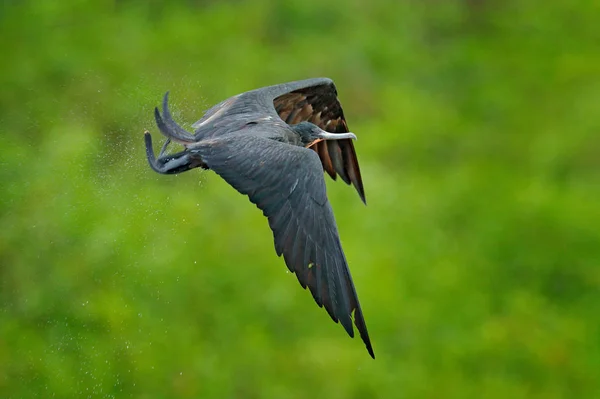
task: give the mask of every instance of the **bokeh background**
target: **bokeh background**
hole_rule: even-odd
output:
[[[600,398],[600,8],[597,1],[440,0],[300,1],[42,1],[3,1],[0,6],[0,325],[0,398]],[[365,208],[352,188],[327,178],[329,194],[378,359],[370,359],[361,341],[351,339],[318,308],[274,252],[272,237],[261,212],[213,173],[196,170],[175,177],[152,173],[144,158],[142,130],[157,132],[151,112],[169,89],[174,117],[188,127],[211,105],[227,97],[256,87],[318,76],[334,78],[351,129],[360,137],[356,144],[369,203]]]

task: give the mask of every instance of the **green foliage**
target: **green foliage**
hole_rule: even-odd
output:
[[[600,27],[598,2],[438,1],[295,1],[45,2],[3,2],[0,6],[0,118],[2,129],[0,167],[0,396],[4,398],[57,397],[240,398],[600,398],[600,123]],[[192,123],[212,104],[238,92],[265,85],[323,75],[335,79],[351,128],[359,137],[357,144],[369,205],[365,208],[352,188],[328,180],[329,194],[378,358],[371,361],[359,339],[351,340],[301,288],[274,252],[271,234],[260,212],[213,173],[196,171],[176,176],[160,176],[149,170],[144,157],[142,131],[156,131],[151,110],[170,89],[175,119]]]

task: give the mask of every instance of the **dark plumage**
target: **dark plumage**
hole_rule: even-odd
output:
[[[168,108],[168,92],[164,97],[162,114],[155,108],[156,124],[167,139],[160,152],[159,157],[155,159],[150,132],[145,133],[146,154],[151,168],[161,174],[175,174],[198,167],[214,171],[263,211],[273,232],[276,252],[283,256],[290,271],[295,273],[303,288],[309,288],[317,304],[324,307],[335,322],[339,320],[349,335],[353,337],[352,317],[370,355],[375,358],[362,312],[341,244],[331,205],[327,198],[323,170],[335,179],[337,175],[356,188],[361,199],[365,202],[364,190],[357,159],[352,140],[356,138],[348,129],[334,84],[330,79],[318,78],[265,87],[234,96],[210,108],[201,119],[193,124],[194,133],[188,132],[173,121]],[[186,149],[174,154],[166,154],[166,148],[171,141],[182,144]]]

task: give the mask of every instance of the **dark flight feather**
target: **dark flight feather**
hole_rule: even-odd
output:
[[[274,234],[275,248],[278,255],[283,256],[290,271],[294,272],[303,288],[308,287],[318,305],[325,308],[333,320],[342,324],[349,335],[353,338],[352,317],[370,355],[374,356],[363,315],[340,241],[336,223],[331,206],[327,198],[321,163],[314,151],[248,134],[243,136],[226,136],[211,142],[210,146],[197,146],[194,150],[208,166],[241,193],[249,196],[250,201],[263,211]]]
[[[337,97],[337,91],[333,82],[325,78],[324,81],[283,94],[274,99],[274,107],[279,116],[289,124],[295,124],[305,121],[313,123],[326,131],[333,133],[342,133],[349,132],[342,108]],[[316,143],[313,149],[320,157],[324,170],[335,180],[337,173],[348,184],[353,184],[357,190],[362,200],[366,203],[365,195],[360,170],[352,139],[345,139],[332,141]]]

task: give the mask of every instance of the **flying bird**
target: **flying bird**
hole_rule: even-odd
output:
[[[209,109],[200,120],[193,124],[194,132],[188,132],[173,120],[168,107],[168,92],[163,96],[162,113],[155,107],[155,119],[160,132],[168,138],[155,158],[150,132],[145,132],[146,155],[152,170],[162,174],[175,174],[196,168],[211,169],[263,211],[273,232],[276,254],[283,257],[289,270],[294,273],[303,288],[308,287],[319,307],[324,307],[334,322],[340,322],[350,337],[354,337],[353,321],[371,357],[375,357],[357,294],[341,244],[333,212],[326,194],[324,171],[334,179],[339,175],[343,181],[355,187],[362,201],[366,203],[364,189],[353,141],[356,137],[348,128],[333,80],[325,78],[316,78],[265,87],[239,94],[223,101]],[[166,151],[171,141],[183,145],[184,151],[170,154]]]

